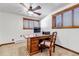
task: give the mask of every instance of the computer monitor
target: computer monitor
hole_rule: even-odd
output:
[[[40,33],[41,32],[41,28],[37,27],[34,27],[34,33]]]

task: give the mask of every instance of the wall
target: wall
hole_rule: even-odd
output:
[[[50,31],[52,34],[53,31],[57,31],[58,35],[57,39],[56,44],[63,46],[72,50],[79,52],[79,46],[78,48],[79,42],[79,28],[71,29],[52,29],[52,20],[51,15],[53,14],[48,15],[46,18],[45,17],[42,21],[41,19],[41,25],[42,31]]]
[[[31,30],[23,30],[23,19],[22,18],[24,17],[17,14],[6,13],[0,12],[0,44],[8,43],[12,42],[12,39],[16,39],[14,40],[15,42],[20,40],[24,40],[24,38],[22,37],[19,36],[21,35],[27,35],[27,33],[32,34],[34,32]]]

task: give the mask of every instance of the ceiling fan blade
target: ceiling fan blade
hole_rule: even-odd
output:
[[[28,9],[24,3],[20,3],[21,5]]]
[[[42,8],[39,6],[38,6],[33,9],[31,10],[34,11]]]
[[[42,13],[32,12],[38,15],[42,15],[40,14]]]

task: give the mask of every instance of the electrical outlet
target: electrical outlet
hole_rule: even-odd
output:
[[[22,35],[19,36],[22,37]]]
[[[14,39],[11,40],[14,41]]]

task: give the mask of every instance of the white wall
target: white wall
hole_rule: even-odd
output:
[[[78,48],[79,42],[79,28],[71,29],[52,29],[52,19],[51,14],[49,15],[45,18],[42,20],[41,21],[41,27],[43,31],[45,30],[46,31],[50,31],[52,34],[53,31],[57,31],[58,35],[57,39],[56,44],[63,46],[72,50],[79,52],[79,46]]]
[[[52,19],[51,15],[48,15],[48,16],[40,21],[41,27],[43,32],[44,29],[44,31],[48,31],[51,30],[52,26],[51,23],[52,23],[51,19]]]
[[[23,30],[23,16],[22,16],[15,14],[6,13],[0,12],[0,44],[8,43],[12,42],[12,38],[16,40],[14,41],[24,40],[24,38],[22,37],[19,36],[21,35],[26,35],[28,34],[26,33],[31,34],[34,32],[31,30]]]

